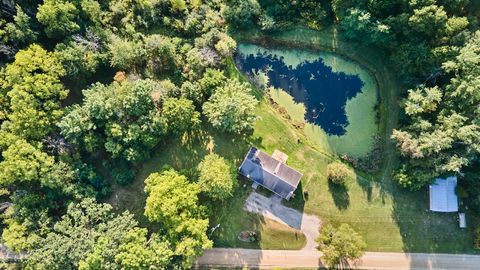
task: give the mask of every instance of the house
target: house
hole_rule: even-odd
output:
[[[248,152],[239,169],[239,173],[253,181],[255,186],[260,185],[273,192],[283,198],[287,200],[291,198],[299,184],[302,174],[289,166],[285,163],[288,156],[276,150],[273,157],[261,151],[254,147],[251,147]]]
[[[433,184],[429,186],[430,198],[430,210],[436,212],[458,212],[458,198],[455,191],[457,184],[457,177],[452,176],[445,179],[437,178]]]

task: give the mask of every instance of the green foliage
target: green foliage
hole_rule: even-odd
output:
[[[214,47],[220,55],[224,57],[228,57],[232,56],[234,51],[236,50],[237,44],[235,40],[229,36],[225,34],[222,34],[217,42]]]
[[[437,85],[431,88],[425,87],[421,87],[414,90],[408,90],[408,97],[405,103],[405,113],[411,116],[436,111],[437,108],[442,99],[443,94]]]
[[[55,163],[54,158],[48,155],[22,139],[15,142],[2,152],[3,159],[0,163],[0,186],[8,186],[15,183],[26,182],[31,182],[39,181],[42,186],[53,188],[65,187],[73,178],[73,173],[70,167],[63,162]],[[29,184],[34,186],[33,182]]]
[[[358,40],[364,44],[368,44],[372,43],[381,44],[386,43],[389,38],[390,30],[390,26],[381,23],[377,21],[376,22],[372,20],[370,13],[360,10],[356,8],[352,8],[347,10],[347,14],[341,22],[341,26],[345,32],[346,36],[349,38]]]
[[[479,86],[480,70],[477,63],[480,56],[480,33],[476,32],[454,60],[446,62],[443,66],[444,70],[451,73],[453,77],[445,87],[430,87],[421,86],[414,90],[410,90],[405,103],[405,112],[409,118],[407,124],[400,130],[394,130],[392,137],[396,142],[401,154],[408,160],[398,172],[395,177],[402,185],[417,189],[427,183],[440,174],[452,174],[459,173],[473,161],[478,158],[480,128],[476,119],[480,119],[475,106],[480,102],[480,96],[476,90]]]
[[[329,180],[336,184],[344,184],[347,179],[351,174],[351,172],[349,168],[344,164],[340,162],[334,162],[327,165],[327,176],[328,180]]]
[[[56,55],[62,63],[65,68],[68,77],[73,80],[80,80],[93,74],[104,59],[106,55],[97,47],[99,46],[98,41],[85,39],[83,42],[75,42],[61,43],[56,46],[55,51]]]
[[[194,130],[199,127],[200,121],[200,113],[196,111],[192,101],[184,98],[176,99],[178,98],[168,98],[164,101],[162,114],[166,121],[168,125],[168,129],[172,132],[177,134],[182,133],[186,131],[190,131]]]
[[[23,45],[31,43],[35,41],[37,34],[31,27],[31,19],[22,9],[18,4],[16,7],[16,13],[13,19],[13,22],[7,22],[0,20],[0,39],[4,44]]]
[[[147,239],[147,230],[142,228],[134,228],[127,233],[121,241],[119,248],[119,252],[115,257],[116,262],[121,266],[121,269],[130,270],[152,269],[152,268],[160,270],[169,269],[168,266],[173,253],[170,249],[169,242],[155,235],[151,236],[150,239]]]
[[[214,127],[227,132],[241,133],[251,130],[256,119],[254,110],[258,102],[255,97],[250,94],[251,90],[247,83],[241,83],[236,80],[230,80],[223,85],[218,87],[208,101],[203,106],[203,111],[209,121]]]
[[[25,269],[60,269],[64,270],[81,268],[82,269],[120,269],[115,262],[115,255],[119,253],[119,246],[125,235],[138,224],[130,213],[124,213],[117,216],[113,214],[111,206],[106,204],[98,204],[92,199],[87,199],[78,203],[71,203],[68,207],[67,213],[55,225],[52,231],[39,241],[35,247],[31,251],[26,263]],[[99,267],[92,267],[92,263]]]
[[[188,182],[187,178],[171,169],[160,173],[152,173],[145,181],[145,191],[148,195],[145,208],[145,216],[152,222],[159,222],[167,233],[167,238],[175,247],[175,256],[182,256],[183,260],[181,264],[185,267],[191,267],[195,257],[201,254],[203,250],[211,247],[212,243],[208,238],[206,234],[208,226],[208,219],[203,219],[203,209],[198,204],[198,194],[200,190],[199,186]]]
[[[54,128],[54,124],[58,121],[62,114],[61,101],[65,99],[68,93],[64,88],[60,81],[60,77],[64,75],[65,71],[55,55],[46,51],[38,45],[32,45],[27,49],[18,52],[13,63],[9,64],[0,74],[0,86],[5,97],[0,100],[4,109],[0,116],[5,115],[9,123],[3,127],[24,138],[41,139]]]
[[[150,35],[146,37],[145,43],[145,47],[147,55],[147,67],[148,71],[152,74],[158,75],[166,72],[170,72],[174,71],[176,67],[180,65],[181,61],[181,55],[178,50],[179,50],[181,40],[178,38],[172,38],[160,35]]]
[[[13,219],[5,219],[4,223],[5,223],[6,227],[2,230],[2,239],[6,247],[13,251],[18,252],[31,249],[35,244],[39,240],[37,235],[28,232],[28,228],[24,225]]]
[[[77,31],[81,28],[77,23],[78,15],[78,11],[75,5],[69,1],[63,0],[45,0],[43,4],[38,7],[38,11],[36,16],[38,21],[45,26],[45,32],[48,37],[55,38],[60,38]]]
[[[84,91],[84,102],[81,106],[77,105],[65,116],[59,124],[63,136],[71,142],[82,146],[88,151],[92,151],[102,146],[100,142],[104,141],[103,146],[114,158],[120,157],[130,161],[138,161],[148,157],[149,150],[156,146],[166,132],[166,122],[159,112],[151,95],[158,84],[150,80],[138,80],[133,82],[125,81],[121,83],[114,83],[107,86],[97,83],[88,90]]]
[[[224,14],[225,18],[230,24],[233,28],[246,29],[253,26],[257,21],[261,13],[261,8],[257,0],[229,0],[225,9]]]
[[[135,174],[136,172],[134,168],[129,163],[121,161],[114,161],[112,162],[111,175],[112,179],[117,183],[124,186],[130,184],[135,178]]]
[[[213,93],[216,88],[222,85],[227,79],[225,76],[223,71],[216,69],[207,69],[203,75],[203,77],[198,81],[201,89],[205,96],[209,97]]]
[[[142,64],[145,62],[146,51],[142,42],[138,40],[129,40],[120,38],[116,36],[112,36],[109,44],[108,45],[108,49],[110,53],[110,62],[111,66],[123,70],[127,70],[133,68]]]
[[[323,252],[322,260],[330,267],[334,267],[340,264],[347,263],[347,260],[354,260],[359,258],[363,255],[366,245],[362,237],[347,224],[343,224],[336,228],[328,224],[321,229],[320,235],[316,241],[319,244],[318,249]]]
[[[221,157],[216,154],[207,154],[198,166],[199,176],[199,183],[200,189],[204,192],[210,197],[216,200],[223,200],[233,195],[233,190],[236,186],[236,175],[235,171],[231,165],[222,157]]]
[[[479,248],[480,250],[480,227],[477,227],[474,232],[474,245],[473,243],[474,248],[478,250]]]
[[[447,15],[442,6],[433,5],[429,5],[418,9],[415,9],[413,15],[409,19],[409,25],[416,31],[426,36],[432,36],[437,37],[443,35],[446,27],[446,23],[448,19]]]

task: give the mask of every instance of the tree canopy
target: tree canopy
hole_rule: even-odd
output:
[[[322,260],[330,267],[334,267],[338,265],[348,265],[347,260],[352,260],[360,258],[363,254],[366,245],[362,237],[347,224],[343,224],[336,228],[328,224],[321,229],[320,234],[317,240],[319,250],[323,252]]]
[[[256,119],[254,110],[258,102],[255,97],[251,93],[251,89],[248,84],[239,82],[236,80],[229,80],[222,86],[217,87],[210,98],[203,106],[203,111],[212,125],[220,130],[229,132],[240,133],[251,130]]]
[[[212,153],[205,156],[201,163],[198,165],[199,177],[199,185],[201,190],[214,199],[221,200],[225,199],[233,195],[233,190],[236,185],[236,175],[235,171],[230,164],[228,164],[226,160],[216,154]]]

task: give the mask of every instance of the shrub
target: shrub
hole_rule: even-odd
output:
[[[216,154],[208,154],[198,166],[199,176],[199,183],[201,190],[214,200],[223,200],[228,197],[232,196],[233,190],[236,184],[236,179],[235,172],[231,165],[222,157],[221,157]]]
[[[342,163],[338,162],[334,162],[327,165],[327,176],[328,180],[329,180],[336,184],[344,184],[347,178],[350,174],[350,171],[348,167]]]
[[[474,249],[480,249],[480,227],[478,227],[475,229],[474,236]]]
[[[111,176],[114,181],[120,185],[125,186],[133,182],[133,181],[135,177],[135,170],[128,162],[120,161],[114,161],[111,166]]]
[[[468,192],[465,188],[461,186],[457,186],[456,191],[457,196],[461,199],[464,199],[469,197],[469,193]]]

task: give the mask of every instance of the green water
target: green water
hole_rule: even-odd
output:
[[[359,157],[368,153],[373,146],[373,136],[377,131],[378,127],[375,121],[375,106],[378,99],[378,91],[376,82],[372,75],[364,68],[357,63],[348,60],[333,53],[294,49],[269,49],[254,45],[248,44],[240,44],[238,49],[240,55],[272,55],[282,60],[285,64],[293,69],[306,63],[311,63],[320,60],[334,72],[348,76],[357,76],[362,82],[361,90],[354,97],[347,99],[343,107],[347,120],[348,124],[344,126],[344,133],[340,135],[328,134],[317,124],[305,120],[306,106],[300,102],[295,102],[295,98],[285,91],[277,89],[270,90],[271,97],[280,105],[285,108],[289,114],[294,120],[305,123],[304,132],[309,139],[324,150],[339,154],[348,154],[352,156]],[[322,91],[320,85],[318,91]]]

